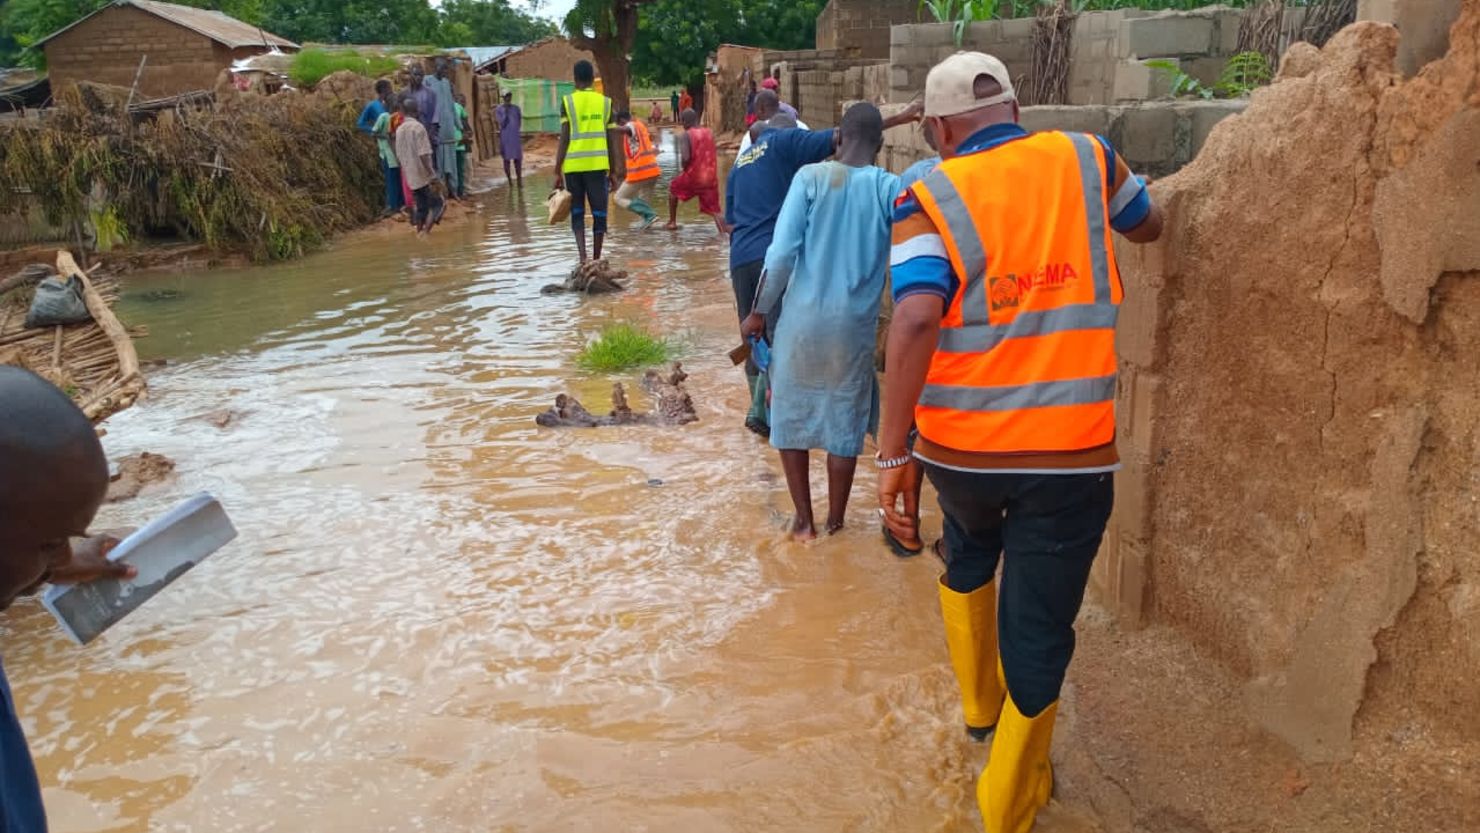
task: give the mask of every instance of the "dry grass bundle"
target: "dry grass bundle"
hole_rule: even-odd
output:
[[[1032,68],[1024,80],[1023,103],[1027,105],[1063,104],[1067,102],[1072,31],[1076,15],[1068,0],[1058,0],[1050,4],[1046,3],[1038,6],[1032,34]]]
[[[1283,29],[1285,0],[1261,0],[1243,16],[1238,35],[1237,52],[1257,52],[1264,55],[1270,67],[1276,67],[1287,43]]]
[[[1301,31],[1301,39],[1322,48],[1336,32],[1355,21],[1357,4],[1355,0],[1311,0],[1307,8],[1304,24]]]
[[[16,121],[0,128],[0,211],[17,210],[25,199],[39,199],[50,221],[60,224],[92,222],[102,213],[137,238],[162,229],[222,250],[243,251],[255,259],[285,259],[321,243],[329,234],[373,221],[379,212],[383,188],[375,146],[354,129],[355,106],[334,96],[296,94],[228,96],[215,106],[181,106],[149,116],[126,112],[126,92],[90,85],[60,89],[57,107],[41,122]]]

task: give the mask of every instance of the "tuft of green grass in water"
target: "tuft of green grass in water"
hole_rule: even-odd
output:
[[[330,50],[310,48],[295,54],[289,69],[289,75],[294,84],[300,87],[311,87],[335,71],[348,70],[370,78],[392,75],[401,65],[395,58],[384,55],[363,55],[353,50]]]
[[[611,372],[661,364],[672,358],[677,353],[677,345],[671,340],[658,337],[633,323],[616,323],[605,326],[597,338],[586,345],[577,357],[577,364],[587,371]]]

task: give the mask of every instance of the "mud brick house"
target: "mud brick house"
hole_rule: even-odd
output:
[[[116,0],[38,42],[44,50],[53,91],[65,84],[86,81],[127,87],[133,84],[142,59],[145,65],[139,79],[138,96],[151,98],[213,88],[220,72],[238,59],[275,50],[286,52],[298,51],[299,45],[219,12],[148,0]]]
[[[496,74],[511,78],[569,81],[576,61],[585,60],[594,62],[594,57],[590,52],[578,49],[563,37],[551,36],[522,47],[514,48],[493,59],[478,64],[477,72]]]

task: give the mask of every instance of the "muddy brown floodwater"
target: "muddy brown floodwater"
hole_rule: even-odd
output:
[[[151,328],[140,352],[169,365],[152,373],[149,399],[108,422],[109,457],[150,450],[178,462],[174,479],[103,511],[98,526],[136,524],[200,489],[217,494],[242,532],[238,539],[86,650],[69,645],[38,605],[27,602],[0,619],[0,641],[58,831],[978,831],[972,790],[986,749],[965,743],[940,633],[931,560],[896,561],[878,542],[871,472],[862,466],[844,533],[811,546],[785,540],[789,503],[774,453],[741,428],[746,386],[725,355],[737,339],[725,248],[706,219],[690,213],[681,232],[637,234],[619,211],[608,250],[632,276],[627,292],[593,299],[539,293],[570,270],[569,226],[543,223],[547,177],[535,176],[521,196],[500,187],[485,196],[482,216],[427,240],[367,235],[289,265],[130,277],[119,310],[125,320]],[[633,375],[582,374],[573,361],[583,341],[607,322],[631,319],[680,335],[700,422],[679,428],[539,429],[533,419],[561,391],[603,403],[614,381],[626,382],[636,408],[651,408]],[[203,416],[225,409],[233,416],[222,428]]]

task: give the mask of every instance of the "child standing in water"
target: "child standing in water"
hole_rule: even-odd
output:
[[[796,513],[792,533],[799,540],[816,538],[808,469],[810,448],[827,451],[829,510],[826,529],[830,534],[841,529],[864,436],[877,430],[879,399],[874,363],[876,325],[889,258],[891,206],[899,191],[899,178],[873,165],[882,144],[883,119],[877,107],[862,102],[851,107],[843,117],[836,160],[803,166],[793,180],[775,226],[753,312],[741,326],[746,337],[759,337],[765,330],[765,317],[785,298],[776,325],[771,360],[771,444],[778,449]]]

